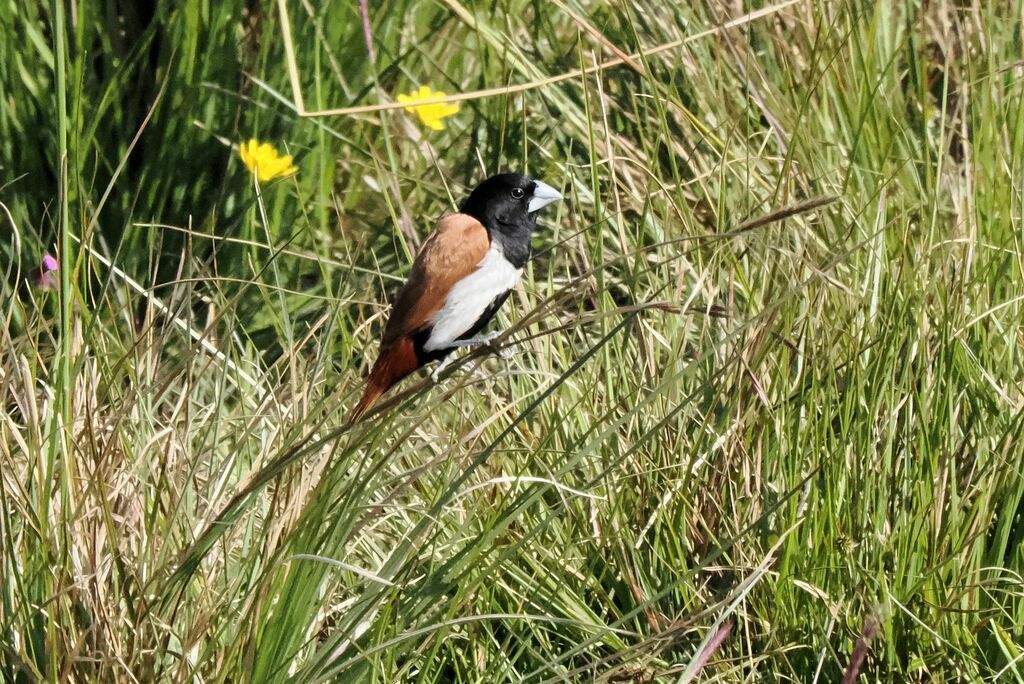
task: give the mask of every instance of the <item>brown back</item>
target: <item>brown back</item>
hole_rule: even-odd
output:
[[[468,215],[456,213],[440,219],[434,232],[427,238],[416,257],[410,275],[397,296],[382,338],[382,349],[386,349],[402,338],[409,336],[425,326],[441,308],[455,283],[475,271],[491,246],[487,232],[479,221]]]

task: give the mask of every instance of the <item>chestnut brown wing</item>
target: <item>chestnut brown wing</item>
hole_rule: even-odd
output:
[[[454,284],[476,270],[488,251],[490,242],[487,231],[476,218],[458,213],[441,218],[434,232],[428,237],[417,255],[408,279],[397,295],[382,338],[382,350],[424,328],[441,308]]]

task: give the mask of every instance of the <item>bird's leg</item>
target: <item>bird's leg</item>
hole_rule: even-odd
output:
[[[453,351],[458,348],[475,346],[480,345],[486,345],[501,335],[503,331],[494,331],[463,340],[456,340],[450,343],[447,348]],[[447,355],[431,373],[432,380],[436,383],[444,370],[455,361],[453,355]],[[514,347],[506,346],[497,351],[498,356],[506,360],[512,358],[515,354]]]
[[[449,344],[449,348],[463,347],[467,347],[485,344],[489,343],[496,338],[501,335],[502,331],[494,331],[463,340],[455,340]]]
[[[494,331],[463,340],[456,340],[450,344],[450,348],[465,347],[490,344],[493,340],[500,336],[504,331]],[[515,354],[515,350],[511,345],[502,348],[497,351],[498,356],[506,360],[512,358]]]
[[[438,382],[441,373],[454,361],[454,357],[450,355],[445,357],[431,373],[431,378],[434,383]]]

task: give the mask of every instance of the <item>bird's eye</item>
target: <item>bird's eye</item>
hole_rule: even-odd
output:
[[[521,199],[525,196],[525,192],[522,188],[516,187],[511,190],[511,196],[515,199]]]

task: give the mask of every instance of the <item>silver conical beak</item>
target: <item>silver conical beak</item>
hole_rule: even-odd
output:
[[[561,194],[552,187],[536,179],[534,182],[535,187],[531,198],[528,205],[528,212],[533,213],[538,211],[545,206],[563,198]]]

